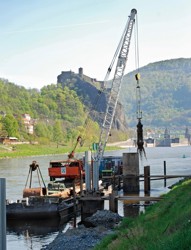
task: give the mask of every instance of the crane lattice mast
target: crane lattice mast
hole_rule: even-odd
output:
[[[120,92],[122,80],[123,78],[129,51],[130,44],[133,28],[135,21],[135,17],[137,13],[137,9],[132,9],[124,32],[121,41],[121,47],[119,47],[120,51],[117,62],[113,80],[112,83],[110,94],[108,100],[106,111],[101,131],[100,136],[97,154],[97,160],[99,161],[103,156],[106,144],[107,143],[113,121],[118,100]],[[111,70],[110,68],[109,71]]]

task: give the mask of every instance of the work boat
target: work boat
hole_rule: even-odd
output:
[[[6,207],[6,211],[7,219],[10,220],[24,220],[51,219],[55,218],[55,219],[59,218],[67,222],[73,215],[74,208],[73,199],[71,198],[63,200],[63,199],[56,197],[50,197],[46,196],[44,197],[40,196],[38,197],[32,196],[25,199],[19,200],[16,202],[10,203],[7,201]]]
[[[69,159],[67,160],[58,160],[50,161],[49,165],[48,172],[50,179],[50,183],[49,181],[48,186],[49,194],[52,194],[60,192],[59,191],[63,192],[63,190],[67,188],[70,189],[70,192],[73,193],[74,179],[75,181],[75,192],[78,193],[80,192],[84,185],[85,170],[85,159]],[[104,156],[101,161],[100,163],[99,170],[99,176],[103,183],[107,182],[108,184],[108,180],[107,177],[109,178],[114,175],[121,175],[122,173],[122,157],[120,156]],[[110,179],[111,183],[112,179]]]
[[[66,222],[73,216],[74,206],[74,199],[68,195],[61,195],[59,191],[59,193],[54,193],[53,195],[49,195],[49,192],[44,183],[41,172],[39,166],[36,161],[33,161],[29,168],[29,172],[24,190],[23,191],[23,199],[19,200],[15,202],[11,202],[7,200],[6,205],[6,214],[8,220],[26,220],[47,219],[58,218],[62,220],[62,222]],[[32,174],[35,170],[39,179],[39,187],[32,187]],[[29,180],[29,188],[27,186]],[[43,188],[41,182],[43,182]]]

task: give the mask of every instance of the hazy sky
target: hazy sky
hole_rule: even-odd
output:
[[[187,58],[191,58],[191,34],[190,30],[191,22],[191,0],[0,0],[0,77],[6,78],[10,81],[28,88],[39,88],[52,83],[56,83],[58,75],[63,71],[71,70],[77,73],[79,67],[83,67],[85,74],[99,80],[103,80],[114,54],[131,10],[136,7],[138,14],[139,54],[140,67],[149,63],[169,59],[182,57]],[[135,62],[134,37],[132,37],[130,51],[125,74],[135,69]]]

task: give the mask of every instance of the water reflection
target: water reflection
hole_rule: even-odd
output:
[[[44,221],[46,220],[26,221],[11,220],[7,221],[7,250],[13,250],[29,249],[33,250],[40,249],[51,242],[52,242],[55,237],[58,233],[58,232],[64,230],[62,229],[66,227],[66,224],[61,224],[59,220],[50,220]]]
[[[49,233],[56,232],[63,228],[63,225],[65,224],[60,224],[60,220],[59,219],[56,219],[52,220],[32,220],[28,221],[16,220],[8,220],[7,223],[7,232],[9,233],[13,233],[17,235],[21,235],[21,234],[27,237],[34,236],[41,236],[45,235]]]
[[[136,201],[136,203],[130,203],[130,201],[124,201],[123,210],[124,208],[124,217],[129,217],[133,218],[138,216],[140,212],[140,209],[139,202]]]

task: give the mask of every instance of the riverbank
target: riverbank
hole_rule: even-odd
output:
[[[114,234],[105,238],[100,244],[95,247],[95,250],[103,250],[108,249],[112,250],[117,249],[143,249],[162,250],[185,249],[190,249],[191,241],[191,179],[182,182],[174,186],[171,191],[163,196],[163,200],[147,208],[145,214],[141,214],[140,216],[135,219],[128,218],[124,218],[120,227],[116,230]]]
[[[105,237],[112,234],[113,233],[113,229],[118,225],[122,218],[121,216],[108,210],[99,210],[93,215],[85,219],[86,224],[87,224],[92,227],[87,228],[83,225],[80,225],[76,228],[70,228],[65,232],[59,232],[59,233],[53,242],[48,245],[43,247],[42,250],[77,250],[81,249],[86,250],[91,249],[97,244]]]
[[[100,250],[131,249],[149,249],[156,250],[190,249],[191,239],[191,195],[190,197],[191,180],[190,179],[173,186],[171,191],[163,196],[163,200],[147,208],[145,213],[136,218],[123,218],[122,223],[112,231],[112,227],[107,227],[106,219],[107,215],[102,218],[102,222],[95,227],[91,228],[80,227],[77,229],[71,229],[65,233],[61,233],[56,237],[54,241],[43,249],[50,250],[58,250],[56,249],[65,250],[76,250],[81,249],[86,250],[91,249]]]
[[[112,147],[127,148],[136,147],[136,142],[132,139],[127,139],[129,140],[116,142],[111,143],[107,143],[107,146]],[[171,143],[171,147],[187,146],[191,146],[190,145],[187,140],[180,140],[180,142],[178,143]],[[147,147],[156,147],[156,145],[152,143],[144,143],[144,147],[146,148]]]
[[[47,145],[33,144],[23,144],[4,146],[6,145],[1,145],[0,150],[0,159],[9,158],[23,157],[34,156],[41,156],[52,155],[67,154],[72,151],[73,147],[68,145],[59,145],[57,148],[57,144],[52,143]],[[113,143],[107,143],[107,146],[105,150],[106,151],[118,150],[118,149],[135,147],[134,140],[130,139],[126,141],[121,141]],[[76,150],[76,154],[79,153],[89,150],[89,147],[78,147]],[[189,146],[185,143],[180,143],[172,145],[172,147],[185,146]],[[147,146],[151,148],[151,145]]]
[[[60,145],[58,148],[56,144],[43,145],[37,144],[18,144],[20,145],[16,145],[7,147],[0,147],[0,159],[7,158],[25,157],[30,156],[37,156],[55,155],[64,154],[68,155],[68,153],[72,151],[72,146],[64,146]],[[76,149],[76,154],[82,152],[89,150],[89,148],[87,147],[78,147],[80,148]],[[106,147],[106,150],[115,150],[120,148],[116,146],[109,146],[111,147]]]

